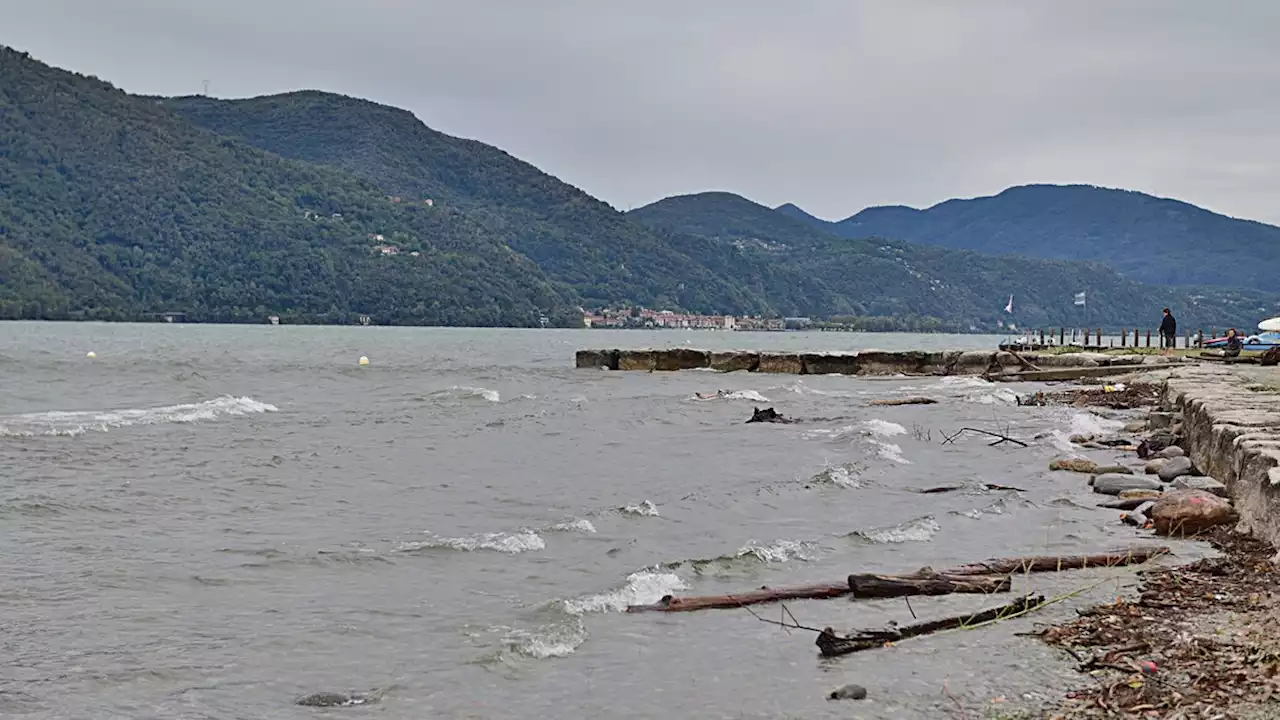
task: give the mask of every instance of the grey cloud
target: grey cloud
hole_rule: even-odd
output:
[[[840,218],[871,204],[927,205],[951,197],[980,195],[1028,182],[1087,182],[1177,197],[1230,214],[1277,222],[1275,165],[1280,143],[1273,119],[1280,109],[1280,7],[1267,0],[1208,3],[1180,0],[1089,1],[1007,0],[957,2],[817,0],[791,4],[750,0],[615,2],[600,0],[459,0],[445,3],[404,0],[112,0],[0,0],[0,42],[29,51],[46,62],[103,77],[132,92],[171,94],[197,93],[206,78],[214,95],[236,97],[305,88],[327,89],[405,107],[439,130],[493,143],[622,208],[683,192],[724,188],[772,205],[792,201],[824,217]]]

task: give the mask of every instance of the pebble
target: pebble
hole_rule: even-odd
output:
[[[855,684],[847,684],[831,692],[828,696],[828,700],[842,700],[846,699],[859,700],[867,698],[867,691],[865,687]]]

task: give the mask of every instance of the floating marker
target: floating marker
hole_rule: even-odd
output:
[[[96,353],[92,351],[89,351],[86,356],[88,359],[92,359],[96,358]]]
[[[365,356],[360,356],[358,363],[361,366],[367,366],[369,363],[369,359]]]

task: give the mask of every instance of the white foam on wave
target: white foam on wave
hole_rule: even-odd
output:
[[[952,388],[981,388],[990,387],[992,383],[979,377],[967,376],[948,376],[941,379],[939,383],[942,386]]]
[[[911,461],[905,458],[901,446],[897,444],[877,441],[872,441],[877,447],[877,455],[882,458],[900,464],[911,464]]]
[[[1000,388],[994,391],[978,393],[973,393],[967,394],[964,398],[967,402],[971,402],[979,404],[992,405],[1002,404],[1007,405],[1015,405],[1018,401],[1018,396],[1016,392],[1008,388]]]
[[[862,426],[867,434],[874,437],[892,437],[900,435],[904,435],[908,432],[902,425],[876,418],[864,422]]]
[[[856,537],[880,544],[897,544],[909,542],[927,542],[942,528],[932,516],[925,516],[898,525],[860,530],[850,533],[848,537]]]
[[[771,401],[768,398],[753,390],[739,390],[726,393],[724,396],[725,399],[736,400],[745,400],[764,403]]]
[[[533,531],[524,530],[514,533],[499,532],[495,533],[484,533],[461,537],[444,537],[432,536],[425,540],[402,542],[395,548],[395,552],[414,552],[432,550],[478,551],[483,550],[512,554],[542,550],[546,545],[542,537]]]
[[[580,518],[574,518],[574,519],[550,525],[546,530],[553,532],[576,532],[592,534],[597,532],[595,526],[588,520]]]
[[[1069,434],[1094,435],[1102,435],[1116,432],[1123,428],[1125,422],[1104,418],[1094,414],[1085,412],[1075,412],[1069,417],[1068,430]]]
[[[852,463],[846,463],[827,467],[817,473],[811,478],[810,483],[818,485],[830,485],[841,488],[850,489],[859,488],[863,486],[860,476],[863,468]]]
[[[191,423],[216,419],[223,416],[238,416],[279,411],[277,407],[248,397],[236,397],[228,395],[202,402],[141,409],[125,409],[101,411],[52,411],[0,417],[0,437],[63,436],[77,436],[89,431],[106,432],[113,428],[171,423]]]
[[[562,658],[570,655],[587,639],[587,632],[581,616],[574,616],[562,622],[546,624],[531,630],[511,629],[501,641],[508,651],[534,659]]]
[[[798,541],[782,539],[764,546],[753,539],[737,551],[736,557],[741,558],[753,557],[764,563],[782,563],[793,559],[804,561],[816,559],[819,554],[819,545],[810,541]]]
[[[617,509],[622,514],[646,517],[658,517],[659,513],[655,504],[647,499],[639,503],[629,504]]]
[[[501,400],[500,393],[496,390],[481,387],[465,386],[456,386],[450,389],[454,391],[461,397],[478,397],[490,402],[497,403]]]
[[[651,569],[647,569],[630,574],[623,586],[605,593],[587,596],[563,601],[564,610],[574,615],[611,612],[625,612],[629,606],[655,603],[663,597],[688,587],[686,583],[675,573]]]

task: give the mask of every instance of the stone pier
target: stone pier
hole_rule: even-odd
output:
[[[1012,353],[999,351],[897,351],[867,350],[843,353],[744,351],[713,351],[684,348],[666,349],[590,349],[577,351],[575,361],[576,367],[631,371],[669,371],[708,368],[723,372],[739,371],[804,375],[840,374],[845,375],[972,375],[1001,374],[1025,368]],[[1030,364],[1047,371],[1072,369],[1162,365],[1178,358],[1149,355],[1115,355],[1085,352],[1056,354],[1025,353],[1020,356]]]
[[[1173,370],[1164,386],[1161,405],[1181,420],[1182,444],[1198,470],[1225,483],[1241,518],[1241,528],[1280,547],[1280,368],[1270,368],[1195,364]]]

